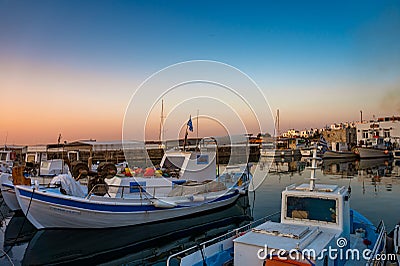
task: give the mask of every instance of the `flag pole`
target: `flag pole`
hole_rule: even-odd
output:
[[[189,126],[190,125],[186,125],[185,139],[183,141],[183,151],[186,151],[186,147],[187,135],[188,135],[187,130]]]
[[[196,124],[196,151],[200,149],[198,149],[199,141],[199,125],[198,127],[199,119],[199,109],[197,109],[197,113]]]
[[[191,116],[190,116],[189,120],[186,125],[186,129],[185,134],[184,144],[183,151],[186,151],[187,138],[188,134],[188,129],[193,132],[193,127],[192,123]]]

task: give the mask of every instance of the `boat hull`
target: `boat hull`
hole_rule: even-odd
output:
[[[391,157],[391,152],[387,151],[389,150],[385,150],[370,148],[358,147],[355,151],[359,156],[361,158],[387,158]]]
[[[52,228],[107,228],[129,226],[154,222],[172,219],[207,211],[227,206],[233,203],[238,199],[239,195],[238,191],[231,191],[220,197],[204,203],[195,202],[191,205],[181,205],[171,208],[158,208],[150,204],[132,204],[127,200],[120,199],[118,202],[110,202],[106,200],[93,200],[55,194],[38,191],[33,191],[32,188],[24,186],[16,186],[15,190],[19,204],[29,220],[37,229]]]
[[[290,156],[297,157],[301,157],[302,155],[302,154],[299,149],[260,149],[260,155],[264,157],[292,157]]]
[[[352,152],[340,151],[326,151],[322,156],[323,159],[339,159],[343,158],[354,159],[358,156],[356,154]]]
[[[1,194],[2,194],[4,201],[6,204],[12,211],[16,211],[21,209],[17,200],[15,192],[13,182],[8,178],[12,176],[10,174],[2,173],[0,177]]]

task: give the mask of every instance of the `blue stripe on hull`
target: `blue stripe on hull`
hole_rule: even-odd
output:
[[[3,183],[2,186],[5,187],[11,188],[14,189],[14,185],[10,184]]]
[[[19,189],[21,196],[23,196],[30,199],[32,197],[33,199],[48,203],[77,208],[97,211],[110,212],[141,212],[163,210],[168,210],[181,208],[188,207],[193,207],[198,206],[203,204],[183,206],[175,206],[177,207],[167,209],[163,208],[158,208],[152,205],[126,205],[108,204],[88,202],[77,201],[72,199],[67,199],[56,197],[35,193],[34,192],[33,196],[31,191],[27,191],[23,189]],[[224,195],[214,200],[208,202],[204,204],[206,204],[225,200],[235,196],[237,193],[230,194]]]

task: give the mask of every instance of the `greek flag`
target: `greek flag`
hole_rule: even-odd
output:
[[[319,143],[322,147],[322,151],[323,153],[329,149],[328,146],[327,142],[323,136],[321,134],[320,138]]]
[[[187,124],[189,131],[193,132],[193,126],[191,118],[191,115],[190,118],[188,122],[187,123]]]

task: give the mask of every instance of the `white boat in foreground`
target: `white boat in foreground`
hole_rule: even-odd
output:
[[[121,192],[113,195],[98,196],[93,194],[83,197],[67,195],[62,194],[58,188],[38,188],[27,186],[17,185],[15,188],[18,201],[23,212],[31,223],[38,229],[49,228],[106,228],[128,226],[172,219],[206,211],[226,206],[235,202],[239,195],[238,190],[228,191],[221,191],[170,197],[169,196],[159,197],[155,197],[146,191],[142,192],[139,186],[120,186]],[[147,187],[147,189],[165,189],[165,186],[159,185],[152,187]],[[139,181],[134,179],[134,181],[129,181],[137,183]],[[198,188],[194,186],[191,188]]]
[[[385,252],[386,232],[382,221],[377,228],[366,218],[359,213],[350,209],[350,192],[347,188],[334,185],[315,184],[316,158],[315,150],[312,163],[310,184],[292,185],[286,188],[282,193],[282,202],[280,216],[280,223],[271,221],[267,218],[263,221],[254,223],[212,240],[173,255],[168,258],[167,265],[171,265],[171,261],[180,259],[180,265],[200,266],[205,265],[227,265],[228,263],[236,265],[322,265],[373,265],[381,252]]]
[[[173,219],[225,207],[235,202],[241,193],[246,191],[251,178],[248,167],[240,167],[236,170],[228,169],[222,174],[216,176],[216,160],[212,153],[202,152],[190,152],[174,151],[165,153],[162,163],[163,167],[171,166],[177,173],[176,177],[151,176],[147,177],[116,177],[116,166],[110,165],[113,174],[109,175],[105,168],[101,166],[97,177],[90,177],[87,188],[78,182],[70,175],[63,175],[55,177],[51,184],[61,183],[61,188],[56,186],[46,187],[23,185],[15,185],[15,192],[20,207],[30,222],[38,229],[49,228],[106,228],[128,226]],[[97,181],[93,184],[90,180]]]

